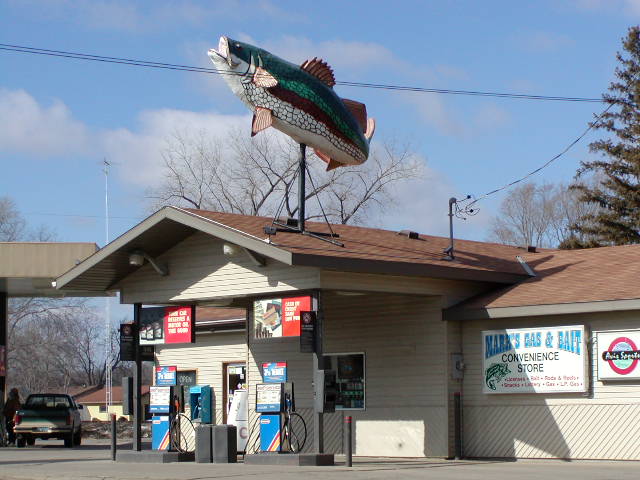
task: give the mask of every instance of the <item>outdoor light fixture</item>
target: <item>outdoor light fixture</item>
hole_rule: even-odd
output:
[[[241,249],[238,245],[230,243],[224,243],[223,246],[223,254],[226,256],[235,256],[239,254]]]
[[[159,275],[164,276],[168,275],[168,269],[166,265],[161,265],[152,257],[145,252],[141,250],[135,250],[129,253],[129,265],[139,267],[143,265],[146,259],[154,269]]]

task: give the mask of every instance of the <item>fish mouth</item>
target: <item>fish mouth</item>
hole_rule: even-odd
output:
[[[222,35],[219,40],[218,50],[214,49],[209,49],[208,54],[211,59],[215,61],[215,60],[222,59],[231,67],[233,66],[229,50],[228,38]]]

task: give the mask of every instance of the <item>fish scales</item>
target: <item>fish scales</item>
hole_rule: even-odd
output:
[[[341,100],[337,96],[328,94],[321,81],[312,75],[302,70],[298,66],[282,60],[273,61],[272,56],[268,54],[261,57],[265,67],[280,83],[282,87],[295,93],[300,97],[308,99],[324,111],[345,136],[362,148],[368,150],[366,143],[358,134],[358,127]]]

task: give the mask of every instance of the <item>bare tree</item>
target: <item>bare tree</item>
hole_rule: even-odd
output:
[[[233,129],[220,140],[203,131],[192,134],[179,132],[169,139],[163,153],[165,173],[163,181],[159,186],[148,191],[147,195],[154,209],[168,204],[251,215],[274,215],[281,207],[283,212],[290,217],[297,215],[297,173],[299,146],[280,132],[265,132],[251,139],[243,132]],[[388,142],[374,148],[366,165],[355,167],[344,167],[328,172],[324,171],[325,163],[311,155],[308,164],[311,182],[306,191],[306,200],[317,199],[321,204],[310,202],[307,207],[307,220],[323,217],[320,204],[331,221],[341,223],[362,223],[373,209],[383,210],[394,204],[390,188],[396,184],[422,177],[423,162],[410,151],[409,146]]]
[[[499,214],[491,220],[490,239],[502,243],[521,246],[557,247],[563,245],[570,239],[574,237],[575,233],[572,228],[576,221],[592,211],[596,206],[579,201],[579,193],[565,184],[543,184],[527,183],[513,189],[505,198],[500,205]]]
[[[8,303],[8,357],[9,381],[26,393],[53,388],[66,388],[70,385],[89,384],[101,384],[104,380],[104,342],[101,337],[103,332],[102,325],[89,303],[83,299],[67,298],[63,299],[41,298],[11,298]],[[1,197],[0,202],[0,241],[50,241],[54,236],[48,228],[42,226],[32,230],[19,212],[14,202],[9,197]]]

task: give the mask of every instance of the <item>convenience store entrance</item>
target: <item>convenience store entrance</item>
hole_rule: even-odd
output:
[[[233,401],[235,391],[239,389],[247,389],[246,363],[242,362],[235,362],[231,363],[223,363],[223,403],[225,407],[223,410],[223,423],[227,423],[229,410]]]

